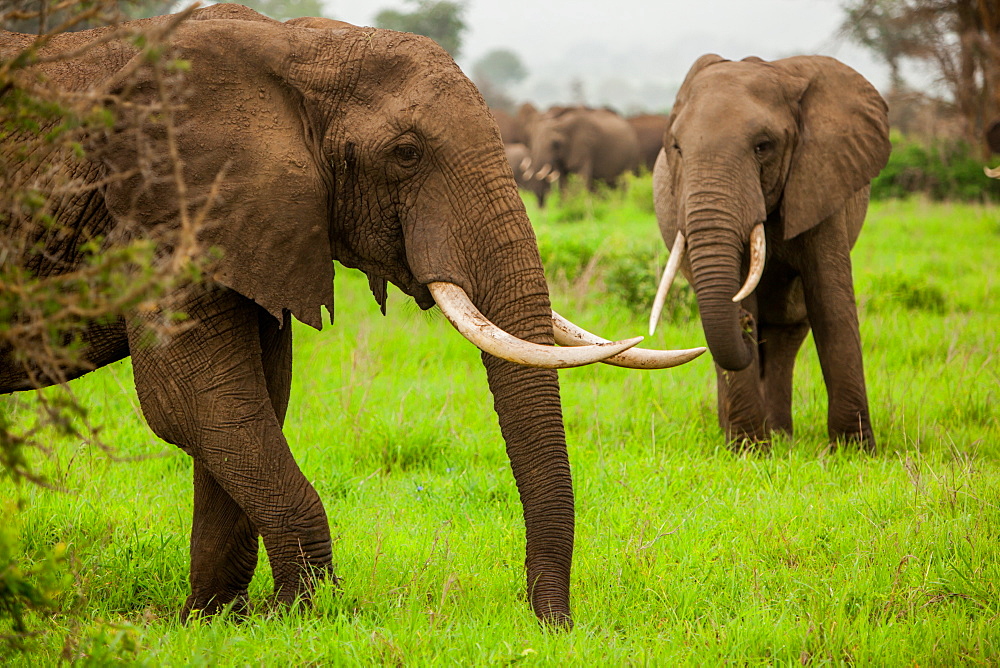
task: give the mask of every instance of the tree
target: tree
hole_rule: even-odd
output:
[[[984,132],[993,120],[1000,117],[1000,3],[984,0],[852,0],[844,6],[847,16],[841,30],[852,39],[878,53],[890,66],[894,85],[902,85],[899,64],[904,58],[925,63],[937,72],[939,79],[948,90],[955,106],[965,125],[963,133],[971,145],[983,146]]]
[[[292,18],[308,16],[322,17],[324,10],[320,0],[238,0],[242,4],[276,20],[285,21]]]
[[[504,109],[510,111],[513,107],[513,101],[507,92],[508,85],[522,81],[527,75],[527,71],[517,54],[508,49],[494,49],[483,56],[473,65],[472,72],[474,81],[490,107]]]
[[[455,2],[443,0],[408,0],[415,7],[413,11],[409,12],[388,9],[380,11],[375,18],[376,27],[405,32],[409,32],[426,36],[434,40],[456,59],[460,53],[463,34],[467,28],[464,20],[465,6],[464,2]]]
[[[495,49],[482,56],[473,66],[473,75],[476,80],[488,81],[502,87],[509,84],[518,83],[526,77],[528,72],[517,54],[508,49]]]
[[[42,50],[61,33],[89,25],[115,26],[122,16],[117,0],[89,0],[76,2],[22,4],[0,14],[0,26],[22,21],[34,25],[36,37],[6,38],[0,53],[0,358],[1,370],[24,369],[27,388],[58,384],[55,392],[39,393],[27,400],[22,392],[5,398],[0,410],[0,482],[49,484],[34,472],[32,452],[44,455],[54,437],[67,437],[101,446],[97,429],[67,384],[66,368],[91,369],[80,350],[88,322],[113,322],[138,308],[163,315],[150,334],[165,335],[186,325],[160,306],[157,298],[180,283],[199,279],[194,263],[201,211],[183,217],[179,226],[168,222],[145,233],[125,221],[117,220],[115,232],[122,232],[119,244],[105,238],[100,216],[82,215],[94,193],[75,178],[81,169],[101,170],[101,162],[88,156],[89,139],[107,132],[115,125],[114,103],[122,101],[97,84],[86,91],[63,90],[49,82],[32,66],[40,62],[57,62],[65,56]],[[66,547],[57,545],[44,554],[22,555],[15,510],[0,526],[0,641],[20,646],[29,634],[24,617],[25,609],[55,607],[53,594],[73,585],[63,574]],[[143,67],[153,68],[159,87],[157,100],[136,111],[151,123],[149,136],[144,123],[135,127],[136,150],[145,150],[148,137],[172,133],[174,101],[182,91],[187,63],[164,56],[164,41],[190,10],[144,26],[120,25],[114,34],[135,47]],[[33,420],[14,421],[8,408],[23,402],[33,410]],[[183,165],[173,162],[175,178],[180,186]],[[14,634],[2,633],[9,624]]]

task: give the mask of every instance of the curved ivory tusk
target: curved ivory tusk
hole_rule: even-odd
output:
[[[441,282],[431,282],[426,285],[445,316],[464,337],[486,353],[521,365],[553,369],[576,367],[601,361],[625,351],[641,341],[642,337],[575,348],[565,348],[536,344],[517,338],[499,328],[488,320],[473,304],[463,289],[453,283]]]
[[[531,160],[529,156],[525,156],[521,161],[519,165],[521,172],[526,171],[531,165]]]
[[[763,273],[764,268],[766,247],[764,227],[762,223],[758,223],[752,230],[750,240],[750,265],[747,278],[742,288],[732,299],[733,302],[740,302],[752,293],[757,286]]]
[[[547,180],[549,183],[553,183],[561,177],[559,170],[553,170],[548,176]]]
[[[685,238],[679,229],[670,251],[670,255],[659,284],[652,308],[649,323],[649,331],[650,337],[654,334],[670,287],[676,275],[685,251]]]
[[[534,175],[534,173],[531,169],[527,169],[523,171],[522,176],[525,180],[529,180],[533,179]]]
[[[984,172],[988,177],[1000,179],[1000,167],[992,168],[984,167]]]
[[[536,174],[536,178],[540,180],[544,180],[549,174],[552,170],[551,164],[546,164],[541,167]]]
[[[678,366],[694,359],[706,351],[705,346],[683,350],[655,350],[632,348],[602,361],[604,363],[625,368],[640,369],[664,369]],[[556,341],[560,346],[576,346],[607,343],[604,339],[584,330],[553,311],[553,329]]]

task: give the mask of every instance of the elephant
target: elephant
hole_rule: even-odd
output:
[[[519,106],[516,114],[512,115],[503,109],[495,108],[490,109],[498,125],[503,141],[506,145],[519,144],[527,145],[534,122],[540,114],[532,104],[526,102]]]
[[[654,202],[659,228],[671,252],[649,320],[653,332],[669,285],[679,269],[694,287],[707,343],[717,368],[718,419],[731,444],[767,449],[773,429],[792,434],[791,393],[794,358],[811,327],[828,395],[828,431],[833,443],[844,439],[873,450],[876,444],[871,427],[850,254],[866,216],[871,181],[887,163],[890,150],[886,104],[874,87],[853,69],[828,56],[799,56],[768,62],[752,57],[735,63],[710,53],[696,60],[680,87],[654,171]]]
[[[665,114],[639,114],[626,119],[636,132],[637,140],[639,145],[640,165],[652,173],[658,155],[663,146],[663,136],[668,126],[669,116]]]
[[[542,207],[551,183],[565,175],[578,174],[589,189],[593,189],[598,181],[614,186],[623,173],[637,171],[639,164],[639,148],[636,133],[626,120],[614,111],[581,107],[561,107],[550,109],[535,120],[530,137],[531,162],[525,175],[538,184],[533,188]]]
[[[996,119],[990,124],[985,134],[986,142],[991,153],[1000,154],[1000,119]]]
[[[556,627],[570,625],[569,582],[574,530],[574,502],[556,369],[599,361],[641,368],[665,368],[695,357],[702,349],[678,352],[634,350],[639,338],[611,343],[582,331],[552,312],[535,237],[507,162],[497,127],[478,91],[444,50],[427,37],[313,19],[284,25],[239,5],[221,4],[194,11],[170,33],[167,54],[183,61],[183,104],[173,105],[173,126],[166,128],[163,114],[146,118],[139,114],[158,91],[153,69],[126,32],[108,28],[56,36],[43,47],[35,69],[60,90],[90,91],[113,107],[115,127],[88,136],[85,158],[66,157],[63,169],[91,188],[52,212],[75,234],[51,238],[42,256],[60,258],[39,276],[71,271],[84,261],[82,247],[101,238],[110,245],[123,226],[134,236],[184,219],[179,201],[207,203],[207,224],[200,228],[197,246],[213,258],[204,281],[191,281],[164,295],[159,306],[187,314],[188,326],[163,339],[150,339],[146,325],[157,311],[147,304],[99,322],[86,321],[80,361],[53,379],[0,346],[0,394],[71,379],[130,355],[141,410],[153,433],[192,456],[194,504],[190,553],[190,591],[180,617],[244,608],[261,538],[273,572],[275,602],[308,601],[316,579],[333,576],[330,529],[322,501],[293,458],[282,431],[290,395],[293,318],[316,329],[323,328],[322,306],[333,316],[334,260],[367,274],[376,301],[384,312],[389,282],[426,309],[437,304],[451,323],[482,350],[482,360],[523,508],[526,536],[527,598],[537,618]],[[35,36],[3,33],[0,57],[25,48]],[[178,163],[158,158],[170,150],[181,159],[183,183],[169,176]],[[151,154],[135,148],[139,129],[153,142]],[[2,156],[17,150],[18,136],[3,139]],[[122,25],[154,25],[177,17],[161,17]]]
[[[525,168],[530,161],[530,151],[526,145],[522,143],[507,143],[505,146],[505,153],[513,173],[515,181],[520,188],[530,188],[530,182],[524,177]]]

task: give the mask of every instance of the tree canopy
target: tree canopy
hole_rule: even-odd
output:
[[[408,0],[415,8],[409,12],[390,9],[381,10],[375,17],[375,25],[381,28],[424,35],[436,41],[456,59],[459,55],[461,50],[463,34],[467,28],[464,18],[465,8],[464,2],[455,2],[444,0]]]
[[[964,134],[971,144],[982,146],[985,129],[995,120],[1000,118],[1000,4],[983,0],[851,0],[844,5],[847,17],[841,29],[849,38],[871,49],[889,65],[894,87],[902,87],[904,83],[900,71],[900,63],[906,59],[925,64],[935,71],[940,81],[948,90],[954,104],[965,125]]]

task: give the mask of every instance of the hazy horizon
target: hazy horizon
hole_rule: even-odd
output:
[[[667,108],[691,63],[706,52],[735,60],[752,54],[768,60],[793,55],[818,53],[833,56],[858,70],[882,91],[888,86],[888,69],[874,58],[873,54],[838,35],[845,15],[839,0],[709,0],[699,3],[664,2],[656,5],[645,0],[618,0],[609,3],[590,0],[508,0],[503,3],[469,0],[466,4],[466,27],[459,63],[468,74],[474,62],[488,52],[502,47],[514,51],[525,65],[530,75],[510,91],[516,101],[530,100],[543,105],[574,102],[574,82],[589,104],[609,104],[624,111]],[[389,8],[407,10],[412,6],[404,0],[326,0],[327,15],[357,24],[371,25],[378,11]]]

